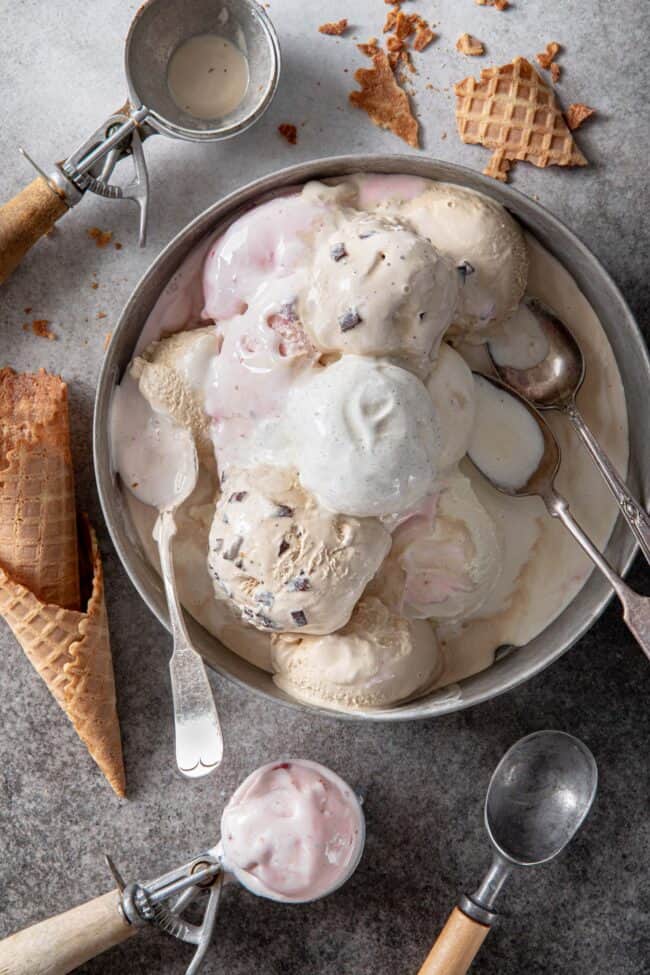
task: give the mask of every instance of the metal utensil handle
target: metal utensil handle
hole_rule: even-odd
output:
[[[639,544],[644,557],[650,562],[650,516],[633,496],[596,439],[576,406],[572,404],[566,408],[566,412],[575,429],[588,449],[595,463],[615,498],[620,510]]]
[[[120,894],[116,889],[66,912],[47,919],[9,936],[0,942],[0,974],[5,975],[65,975],[99,954],[131,937],[139,930],[127,922],[119,910]]]
[[[178,597],[171,553],[171,543],[176,531],[173,511],[162,511],[159,515],[155,533],[159,545],[162,573],[168,605],[174,646],[170,667],[174,709],[177,763],[180,771],[189,776],[205,775],[220,763],[223,755],[223,739],[215,702],[202,659],[193,647],[186,629]]]
[[[625,622],[645,654],[650,660],[650,597],[641,596],[630,588],[613,569],[570,513],[568,504],[565,499],[554,491],[543,499],[549,512],[553,517],[559,518],[585,552],[606,577],[612,586],[623,606]]]

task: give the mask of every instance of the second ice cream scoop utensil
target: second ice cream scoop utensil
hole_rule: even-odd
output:
[[[53,228],[54,224],[89,192],[111,199],[128,199],[138,204],[140,215],[140,245],[145,243],[149,194],[143,140],[156,133],[187,141],[218,141],[240,134],[261,117],[270,104],[278,84],[280,65],[279,43],[272,24],[261,5],[252,0],[221,0],[216,4],[209,0],[147,0],[136,12],[125,43],[125,67],[130,98],[69,156],[45,172],[21,149],[39,176],[0,210],[0,283],[6,280],[31,247]],[[192,115],[186,98],[173,97],[171,68],[174,56],[185,43],[199,43],[208,36],[226,57],[228,52],[247,64],[247,85],[242,84],[241,100],[208,118],[202,111]],[[109,182],[117,162],[131,155],[134,165],[134,179],[125,186]],[[196,83],[195,70],[204,68],[204,80],[215,68],[198,62],[192,51],[185,59],[185,83]],[[222,71],[211,76],[224,88]],[[209,84],[205,79],[201,87],[204,91]]]
[[[497,916],[494,910],[497,897],[513,869],[539,865],[554,859],[575,835],[590,810],[597,788],[597,765],[589,749],[577,738],[559,731],[539,731],[521,739],[508,750],[493,773],[487,792],[484,813],[485,824],[493,849],[492,863],[480,886],[471,896],[463,895],[448,920],[418,975],[465,975]]]
[[[64,975],[111,947],[126,940],[143,927],[156,926],[180,941],[195,945],[196,951],[186,975],[195,975],[211,943],[223,887],[240,883],[256,895],[284,902],[303,903],[329,895],[349,879],[357,867],[365,845],[365,824],[360,802],[350,787],[332,771],[314,762],[299,759],[272,763],[256,770],[240,785],[224,809],[221,826],[222,841],[152,881],[125,883],[110,858],[106,858],[117,889],[17,933],[0,942],[0,971],[5,975]],[[194,919],[185,916],[190,907]],[[195,919],[200,909],[201,921]],[[281,889],[272,886],[276,880]]]
[[[475,373],[479,391],[484,383],[498,391],[501,401],[509,409],[511,405],[520,415],[523,408],[534,422],[521,438],[518,447],[528,450],[531,431],[541,437],[533,468],[527,471],[520,482],[505,478],[511,469],[504,463],[487,466],[495,458],[491,451],[481,451],[482,441],[480,437],[469,446],[468,455],[475,465],[499,491],[513,497],[540,496],[550,515],[559,519],[592,561],[607,578],[623,606],[624,620],[646,656],[650,659],[650,597],[642,596],[631,589],[615,571],[570,513],[568,503],[555,489],[555,479],[560,465],[561,453],[559,445],[549,426],[532,404],[499,380]],[[509,450],[517,449],[512,441],[508,446]]]
[[[533,365],[523,368],[508,364],[508,356],[503,354],[499,344],[488,345],[488,350],[497,373],[506,384],[535,405],[539,410],[556,410],[568,416],[610,489],[644,556],[650,563],[650,517],[643,507],[633,496],[591,431],[578,408],[576,397],[585,377],[585,364],[581,348],[565,324],[538,299],[530,298],[525,300],[525,309],[531,315],[546,349],[544,358]]]

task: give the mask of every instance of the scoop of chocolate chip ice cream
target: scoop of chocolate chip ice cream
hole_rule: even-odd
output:
[[[208,565],[216,587],[228,596],[252,625],[270,631],[327,634],[345,625],[368,582],[376,574],[390,547],[390,535],[377,519],[352,517],[331,512],[321,507],[312,494],[302,488],[295,471],[269,467],[228,471],[210,530]]]
[[[458,294],[458,277],[453,267],[424,236],[420,236],[408,225],[393,218],[354,212],[341,220],[336,230],[324,232],[314,254],[309,287],[301,303],[301,317],[315,344],[322,350],[373,356],[404,356],[419,359],[435,355],[439,341],[452,320]]]

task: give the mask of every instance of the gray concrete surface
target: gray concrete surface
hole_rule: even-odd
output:
[[[94,387],[106,335],[142,272],[171,235],[214,199],[241,183],[292,161],[339,152],[404,150],[402,145],[345,104],[353,72],[361,61],[352,38],[323,37],[315,30],[322,20],[348,16],[360,41],[379,32],[386,7],[378,0],[328,0],[327,4],[274,0],[268,5],[283,45],[284,69],[278,97],[262,122],[239,139],[219,146],[194,146],[154,139],[147,147],[154,199],[148,248],[137,250],[135,210],[93,198],[65,219],[55,237],[40,244],[0,293],[0,360],[21,369],[43,366],[62,373],[70,385],[79,503],[98,524],[104,559],[130,800],[118,803],[5,627],[0,625],[2,734],[0,738],[0,935],[109,889],[101,851],[110,851],[128,876],[150,877],[215,840],[224,799],[244,775],[266,759],[290,753],[323,761],[368,791],[368,847],[357,876],[331,899],[308,907],[282,907],[238,891],[226,896],[215,943],[204,971],[270,975],[388,975],[414,973],[459,892],[475,884],[489,857],[480,819],[484,789],[499,755],[520,735],[542,727],[562,728],[585,738],[599,762],[601,785],[595,810],[569,852],[552,866],[514,878],[503,901],[504,915],[472,970],[479,975],[637,975],[650,972],[650,841],[648,760],[650,671],[612,606],[595,628],[561,661],[517,691],[466,713],[420,724],[366,727],[308,718],[265,703],[232,686],[214,681],[227,734],[229,756],[218,777],[190,784],[174,773],[167,667],[169,638],[142,604],[123,573],[101,520],[91,469],[91,422]],[[482,169],[487,151],[460,145],[455,135],[450,84],[483,65],[537,52],[552,38],[563,42],[561,96],[565,103],[585,100],[600,112],[577,136],[592,165],[582,172],[545,171],[519,165],[512,184],[537,197],[574,228],[611,272],[646,329],[650,302],[647,162],[650,152],[647,100],[649,7],[634,0],[515,0],[506,14],[463,0],[422,0],[408,4],[439,24],[440,38],[419,61],[414,83],[427,154]],[[0,196],[5,199],[32,177],[15,148],[23,143],[42,164],[61,157],[124,99],[121,45],[137,1],[93,0],[80,7],[57,0],[0,0]],[[161,934],[147,933],[83,966],[84,975],[183,973],[190,951]],[[486,59],[462,59],[453,48],[462,31],[475,33],[488,46]],[[21,330],[25,319],[48,318],[59,340],[49,343]],[[92,225],[111,230],[123,248],[98,250],[85,234]],[[281,121],[299,125],[299,145],[290,148],[275,132]],[[648,586],[648,572],[638,564],[631,581]]]

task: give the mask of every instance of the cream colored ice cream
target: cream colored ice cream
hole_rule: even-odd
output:
[[[566,532],[547,516],[539,498],[512,499],[496,491],[464,456],[467,448],[487,468],[492,463],[514,483],[513,462],[535,456],[535,437],[512,424],[504,439],[497,402],[480,403],[468,368],[490,371],[485,342],[515,361],[533,361],[544,352],[518,302],[524,289],[549,304],[569,323],[586,352],[587,372],[579,403],[623,475],[628,452],[624,395],[614,356],[596,316],[567,272],[495,202],[461,188],[406,176],[363,174],[331,184],[315,183],[249,211],[216,240],[203,242],[168,282],[140,338],[132,382],[160,414],[191,429],[202,446],[199,485],[180,509],[173,557],[183,606],[227,647],[270,672],[287,692],[332,708],[387,707],[439,685],[443,687],[491,665],[498,645],[527,643],[566,607],[587,579],[591,566]],[[596,543],[603,547],[616,517],[615,506],[561,417],[547,417],[564,450],[558,483]],[[434,361],[440,335],[420,316],[412,333],[403,326],[431,281],[421,280],[431,247],[452,263],[461,300]],[[307,330],[308,299],[315,294],[313,276],[327,256],[332,283],[322,286],[319,329],[338,340],[341,327],[332,311],[348,292],[371,306],[373,326],[363,338],[359,324],[344,330],[345,348],[326,338],[327,353]],[[266,521],[263,506],[278,499],[257,476],[261,466],[281,477],[294,469],[296,547],[289,559],[277,518]],[[156,513],[129,493],[126,502],[144,552],[157,565],[151,530]],[[126,408],[119,452],[127,486],[131,460],[143,453]],[[325,253],[325,243],[362,225],[377,232],[353,242],[354,256]],[[316,589],[306,588],[295,568],[301,552],[314,555]],[[398,276],[385,281],[385,304],[371,286],[388,269],[388,255],[404,256]],[[436,327],[444,321],[441,266],[435,265],[432,298]],[[176,328],[195,329],[202,309],[217,325],[150,344]],[[232,509],[248,506],[245,531],[238,532]],[[232,558],[209,552],[209,531]],[[245,571],[249,540],[257,575]],[[214,586],[213,565],[229,591]],[[267,612],[271,599],[280,617],[275,622]],[[351,544],[337,543],[342,525]],[[223,532],[213,515],[218,501]]]
[[[349,623],[338,632],[322,636],[290,634],[275,634],[272,639],[272,656],[276,684],[288,693],[322,706],[343,709],[386,706],[406,699],[432,684],[442,664],[434,629],[423,620],[409,621],[393,613],[376,597],[364,596],[357,605]]]
[[[502,206],[484,196],[457,186],[443,183],[430,183],[428,189],[416,198],[404,204],[401,213],[405,219],[456,267],[459,280],[459,299],[454,321],[455,331],[462,334],[468,341],[484,342],[486,331],[508,318],[516,309],[526,289],[528,260],[523,231]]]
[[[475,421],[475,387],[472,373],[462,356],[446,343],[442,343],[436,363],[426,383],[427,388],[432,400],[440,434],[440,448],[438,456],[438,467],[441,472],[446,471],[459,462],[467,451]]]
[[[346,355],[333,364],[321,369],[302,383],[298,383],[290,393],[287,417],[293,439],[295,460],[303,486],[314,493],[329,510],[360,516],[386,515],[410,509],[429,491],[436,473],[440,440],[433,404],[423,383],[411,373],[394,364],[364,356]]]
[[[407,225],[391,217],[348,211],[334,231],[323,235],[315,251],[309,277],[310,284],[300,308],[302,319],[315,344],[326,352],[340,352],[371,356],[403,356],[427,359],[435,354],[441,338],[453,319],[459,289],[458,276],[452,264],[439,254],[427,239],[417,234]]]
[[[213,326],[173,334],[150,345],[141,356],[135,358],[130,369],[131,376],[137,380],[140,392],[155,410],[168,415],[179,425],[189,430],[194,437],[197,448],[203,459],[211,457],[213,450],[210,435],[210,418],[206,412],[206,397],[220,347],[220,340]]]
[[[294,472],[276,468],[255,468],[228,473],[210,530],[208,564],[215,583],[232,601],[246,620],[259,629],[320,634],[332,632],[346,624],[367,583],[376,573],[390,547],[390,536],[377,519],[358,519],[324,510],[312,495],[301,487]]]
[[[498,582],[503,559],[503,544],[494,522],[476,497],[468,479],[460,474],[453,474],[430,503],[396,529],[390,554],[372,587],[393,611],[408,618],[441,620],[452,622],[475,615],[485,603]]]

